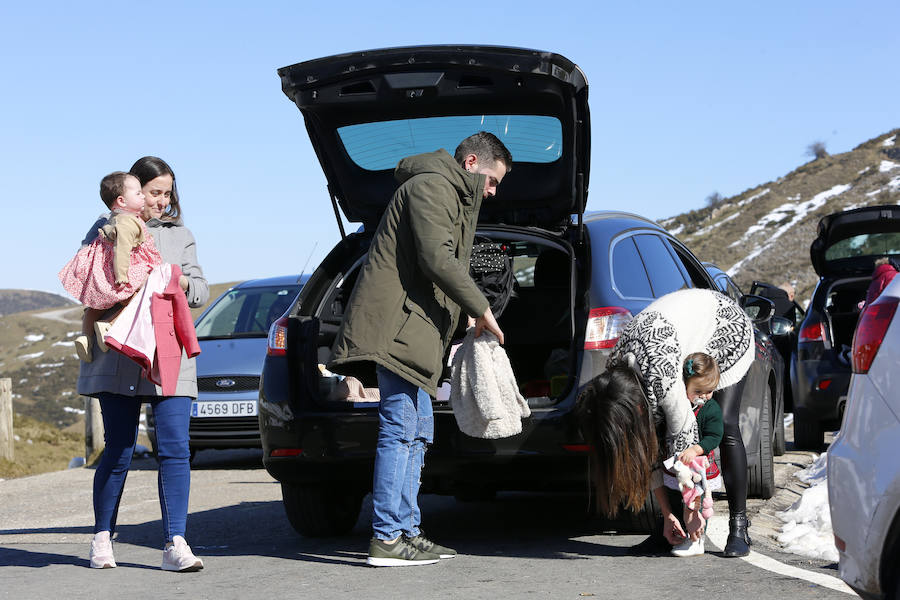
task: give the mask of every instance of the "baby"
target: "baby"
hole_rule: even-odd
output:
[[[96,337],[96,345],[102,351],[107,351],[102,339],[117,311],[104,320],[100,320],[110,308],[127,302],[146,281],[150,271],[162,263],[162,259],[140,216],[145,203],[139,180],[131,174],[119,171],[106,175],[100,182],[100,197],[111,211],[108,221],[99,231],[99,235],[91,244],[83,246],[58,274],[65,290],[86,306],[82,323],[82,334],[75,339],[76,352],[82,361],[92,362],[92,336]]]

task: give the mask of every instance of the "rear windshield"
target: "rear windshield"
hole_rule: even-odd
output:
[[[552,163],[562,156],[562,126],[556,117],[533,115],[471,115],[409,119],[359,124],[338,128],[338,134],[351,159],[359,166],[368,170],[394,169],[401,158],[444,148],[452,154],[463,139],[480,131],[487,131],[497,136],[509,150],[515,162]]]
[[[197,338],[260,337],[265,337],[271,324],[287,310],[300,291],[301,285],[234,289],[230,290],[217,300],[213,306],[196,324]]]
[[[857,235],[837,242],[828,248],[825,253],[826,262],[848,258],[871,256],[900,255],[900,233],[877,233]]]

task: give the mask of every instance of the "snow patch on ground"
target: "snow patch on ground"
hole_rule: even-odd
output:
[[[43,355],[45,353],[42,351],[39,352],[22,355],[17,358],[20,360],[26,360],[30,359],[37,358]]]
[[[68,413],[71,413],[79,415],[84,415],[86,410],[78,408],[72,407],[65,406],[67,407],[63,407],[63,410]]]
[[[858,172],[857,174],[860,175],[864,174],[872,168],[871,166],[866,166],[866,167],[859,171]]]
[[[887,172],[893,169],[900,167],[900,164],[890,161],[886,160],[882,160],[879,166],[879,172]]]
[[[782,532],[777,539],[784,549],[788,552],[812,558],[837,562],[839,557],[834,541],[828,500],[827,479],[827,454],[823,453],[808,467],[795,473],[794,476],[810,485],[793,505],[784,511],[775,514],[783,521]]]
[[[885,147],[890,147],[894,145],[895,143],[896,134],[892,136],[891,137],[884,140],[881,145]]]
[[[36,365],[39,368],[56,368],[64,365],[63,361],[58,363],[43,363]]]
[[[51,345],[53,345],[53,346],[74,347],[74,341],[58,341]]]
[[[769,193],[771,189],[767,188],[760,192],[739,202],[737,206],[742,206],[751,202]]]
[[[42,334],[27,334],[24,339],[29,342],[38,342],[43,340],[45,336]]]
[[[667,230],[671,235],[676,236],[682,232],[685,228],[684,224],[679,224],[676,228]]]
[[[816,195],[810,200],[803,202],[799,201],[799,195],[788,198],[793,201],[781,205],[762,217],[757,224],[750,227],[740,239],[730,245],[732,247],[747,241],[751,236],[764,230],[767,224],[780,223],[779,227],[769,235],[767,242],[761,247],[733,265],[726,273],[732,277],[739,271],[742,266],[765,250],[772,246],[777,239],[809,214],[824,205],[828,200],[849,190],[852,186],[848,184],[841,184],[833,187]]]

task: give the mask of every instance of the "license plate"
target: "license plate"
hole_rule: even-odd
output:
[[[191,416],[196,418],[221,417],[256,416],[258,413],[258,406],[256,401],[215,401],[193,402],[191,409]]]

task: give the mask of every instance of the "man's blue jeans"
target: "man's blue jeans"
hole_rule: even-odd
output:
[[[373,531],[376,538],[384,540],[392,540],[403,534],[412,537],[420,534],[421,515],[417,500],[424,460],[426,445],[433,441],[434,423],[430,396],[426,392],[380,365],[377,372],[380,395],[379,414],[380,425],[376,451],[373,488]]]
[[[161,513],[167,543],[176,535],[185,536],[190,480],[189,430],[191,397],[133,397],[102,392],[98,396],[101,407],[104,429],[105,449],[94,476],[93,499],[95,518],[94,532],[107,531],[114,535],[119,504],[137,440],[139,418],[142,402],[152,404],[156,427],[158,466],[158,484]]]

